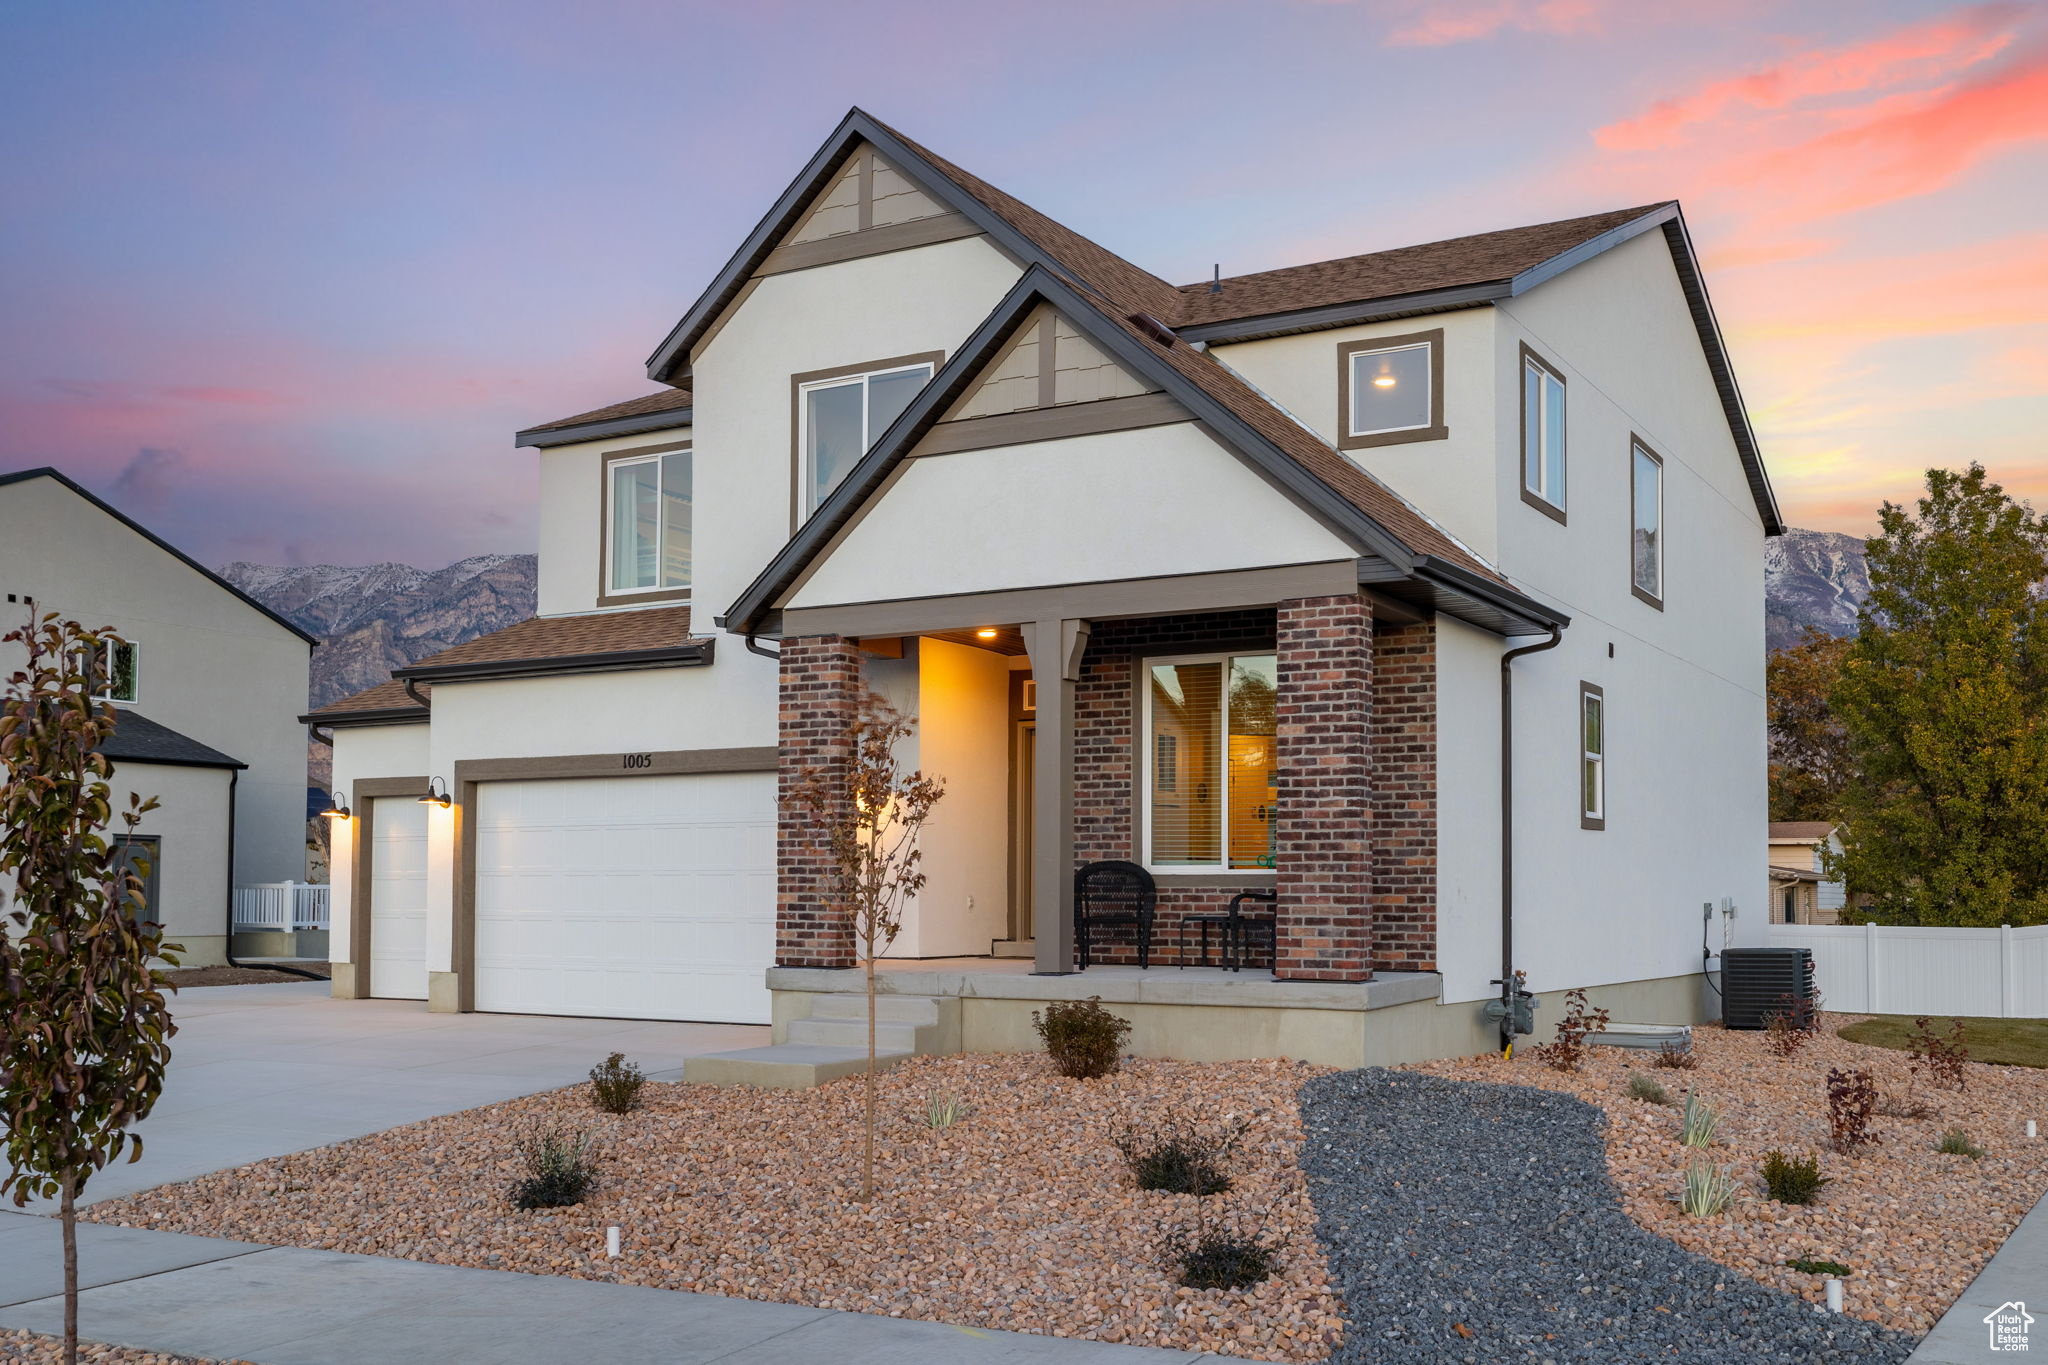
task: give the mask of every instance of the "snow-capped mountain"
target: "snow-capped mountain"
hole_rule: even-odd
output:
[[[1790,529],[1784,535],[1766,541],[1765,580],[1767,647],[1774,650],[1797,641],[1810,626],[1837,636],[1852,634],[1856,630],[1857,614],[1871,588],[1862,539],[1840,533]]]

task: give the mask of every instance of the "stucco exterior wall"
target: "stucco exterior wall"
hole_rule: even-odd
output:
[[[41,609],[116,630],[138,646],[139,691],[135,711],[249,765],[239,782],[235,878],[242,883],[305,879],[306,736],[296,717],[306,708],[309,644],[279,623],[50,478],[0,485],[0,594],[31,595]],[[16,605],[3,627],[9,631],[26,621],[27,610]]]
[[[789,605],[805,607],[898,598],[1208,572],[1356,558],[1353,550],[1190,423],[1162,426],[915,459],[796,591]]]
[[[214,965],[224,962],[228,919],[227,832],[226,810],[230,780],[229,770],[126,762],[119,763],[109,785],[115,814],[110,833],[125,832],[118,812],[126,808],[131,793],[157,798],[159,808],[146,814],[133,833],[158,838],[157,898],[151,912],[165,926],[165,941],[184,946],[180,965]]]
[[[693,438],[688,424],[672,428],[539,450],[539,498],[537,615],[550,616],[594,611],[604,587],[603,574],[604,513],[603,456],[611,452],[667,445]],[[693,532],[697,509],[693,504]],[[714,612],[723,606],[708,604]]]
[[[974,237],[765,277],[694,357],[695,600],[701,612],[722,613],[792,534],[791,514],[793,418],[790,377],[800,373],[936,351],[951,355],[1016,281],[1020,270],[984,238]]]

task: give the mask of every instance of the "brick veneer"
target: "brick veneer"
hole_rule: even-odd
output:
[[[1365,597],[1356,594],[1285,601],[1277,609],[1278,697],[1278,885],[1276,974],[1284,979],[1359,981],[1370,979],[1374,951],[1373,896],[1374,855],[1374,658],[1372,609]]]
[[[1374,637],[1373,690],[1373,777],[1376,799],[1373,845],[1373,966],[1380,970],[1432,971],[1436,969],[1436,631],[1433,619],[1418,623],[1379,628]]]
[[[787,638],[782,644],[780,669],[777,852],[777,963],[782,966],[849,967],[856,963],[851,917],[830,903],[830,850],[812,820],[791,804],[795,787],[809,767],[845,762],[849,754],[846,733],[865,683],[860,655],[854,646],[837,636]]]

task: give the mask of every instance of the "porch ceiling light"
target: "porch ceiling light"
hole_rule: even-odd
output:
[[[430,778],[428,791],[417,799],[419,803],[437,805],[445,809],[452,807],[452,799],[444,782],[438,777]]]
[[[325,809],[320,814],[327,818],[345,820],[351,818],[351,811],[342,795],[339,791],[335,791],[330,794],[330,801]]]
[[[980,628],[975,633],[978,639],[991,640],[997,638],[999,631],[995,628]]]

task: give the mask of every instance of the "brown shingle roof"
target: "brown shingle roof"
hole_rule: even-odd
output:
[[[555,617],[535,617],[419,660],[398,673],[499,662],[579,657],[641,651],[683,645],[691,639],[689,605]]]
[[[670,388],[586,412],[525,428],[525,432],[540,432],[629,417],[657,414],[692,407],[693,395],[690,387]]]
[[[1666,205],[1655,204],[1226,278],[1219,293],[1207,281],[1179,287],[1178,327],[1504,280]]]
[[[1835,829],[1834,823],[1826,821],[1798,821],[1794,822],[1770,822],[1768,838],[1790,840],[1817,841],[1831,836]]]
[[[427,709],[418,704],[400,681],[393,679],[328,704],[304,717],[305,722],[317,724],[327,719],[345,719],[354,714],[383,711],[412,710],[425,717]],[[415,686],[424,695],[430,695],[432,685],[418,682]]]

